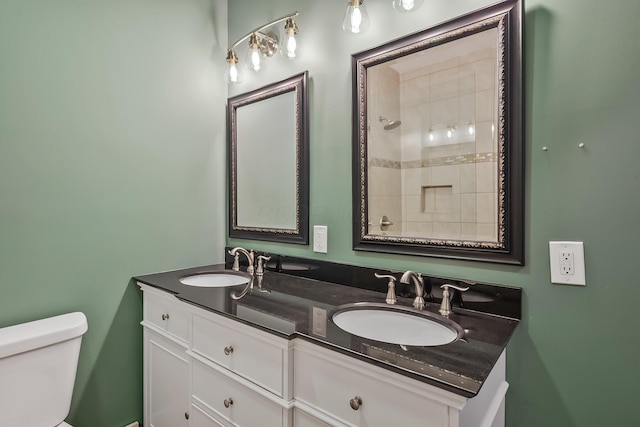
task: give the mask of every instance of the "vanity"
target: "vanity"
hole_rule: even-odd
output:
[[[351,334],[337,326],[331,317],[346,305],[357,303],[385,304],[387,283],[373,277],[372,269],[284,257],[268,265],[263,276],[244,275],[251,285],[219,286],[186,285],[180,281],[204,273],[234,275],[229,263],[135,277],[144,297],[144,409],[145,425],[157,427],[250,426],[390,426],[495,427],[504,426],[504,398],[508,385],[505,380],[506,345],[519,321],[521,289],[476,283],[462,308],[456,307],[449,318],[461,327],[463,335],[450,343],[436,346],[414,346],[383,342]],[[427,278],[431,281],[435,301],[428,301],[424,311],[437,317],[439,284],[448,279]],[[412,298],[404,297],[400,284],[397,307],[411,307]],[[494,313],[478,311],[478,307],[486,307]],[[345,286],[344,281],[352,281],[355,286]]]

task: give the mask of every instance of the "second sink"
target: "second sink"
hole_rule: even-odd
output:
[[[185,276],[179,279],[180,283],[188,286],[201,287],[227,287],[245,284],[249,283],[251,276],[245,273],[240,272],[228,271],[218,271],[194,274]]]
[[[388,343],[410,346],[435,346],[447,344],[457,340],[463,336],[464,332],[458,324],[446,318],[432,313],[401,306],[376,303],[356,303],[338,307],[332,318],[333,322],[340,328],[349,333],[365,338]]]

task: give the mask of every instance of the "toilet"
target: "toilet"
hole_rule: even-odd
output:
[[[86,316],[80,312],[75,312],[11,326],[0,329],[0,426],[23,427],[73,427],[63,421],[69,413],[82,336],[88,329]]]

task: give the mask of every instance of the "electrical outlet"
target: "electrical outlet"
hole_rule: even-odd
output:
[[[560,252],[559,259],[560,275],[571,275],[575,274],[574,256],[572,251],[564,249]]]
[[[326,226],[315,225],[314,228],[313,251],[319,253],[327,253],[327,241],[328,227]]]
[[[585,274],[584,251],[583,242],[549,242],[550,265],[551,277],[551,282],[557,284],[586,285]]]

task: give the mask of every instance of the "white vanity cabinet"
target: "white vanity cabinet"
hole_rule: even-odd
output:
[[[391,426],[439,427],[504,427],[504,397],[508,385],[505,380],[506,364],[504,351],[478,395],[471,399],[393,372],[302,339],[289,340],[204,309],[180,301],[170,294],[140,283],[144,296],[144,425],[151,427],[212,427],[223,426],[264,427]]]

